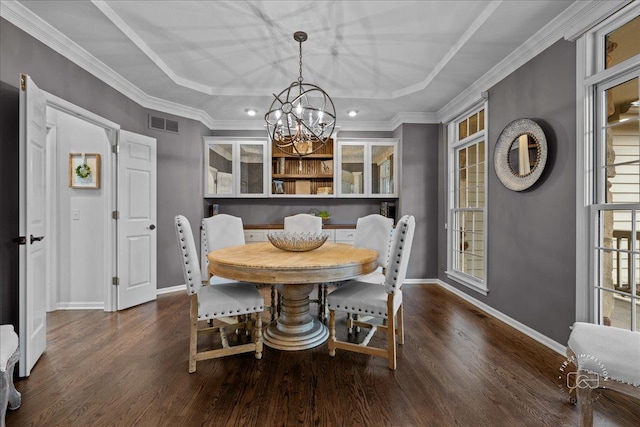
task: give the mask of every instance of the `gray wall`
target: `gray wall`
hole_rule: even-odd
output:
[[[561,344],[565,344],[569,334],[569,327],[575,319],[575,246],[576,242],[575,227],[576,168],[575,73],[576,60],[575,43],[560,40],[489,90],[488,181],[488,225],[487,282],[489,293],[486,297],[448,279],[444,273],[446,262],[446,236],[444,229],[446,210],[446,178],[445,171],[447,146],[444,134],[440,141],[439,177],[442,181],[438,201],[440,207],[439,260],[439,275],[441,279]],[[492,159],[496,142],[503,128],[516,118],[531,118],[541,126],[547,137],[549,152],[546,168],[540,180],[528,191],[516,192],[506,189],[496,177]]]
[[[158,288],[184,283],[177,255],[173,217],[180,212],[198,225],[202,216],[202,181],[201,177],[202,151],[202,136],[210,134],[210,130],[197,121],[158,112],[144,108],[28,35],[7,21],[0,18],[0,81],[2,85],[2,129],[3,140],[0,146],[0,159],[17,159],[17,101],[20,72],[29,74],[40,88],[87,110],[121,125],[123,129],[157,138],[158,202]],[[179,121],[180,134],[175,134],[149,129],[147,125],[149,113]],[[0,300],[12,300],[18,282],[4,283],[17,276],[13,267],[9,267],[10,273],[3,271],[0,275],[1,285]],[[2,192],[6,205],[17,206],[17,191]],[[14,232],[3,231],[0,247],[4,249],[9,235],[17,235],[17,213],[15,224],[1,228],[15,228]],[[13,123],[14,129],[5,128],[4,122]],[[18,173],[3,169],[3,174]],[[15,178],[7,182],[16,182]]]
[[[400,161],[402,174],[401,190],[399,203],[398,217],[408,214],[414,215],[416,219],[416,227],[407,276],[409,278],[433,279],[437,277],[438,243],[438,134],[439,126],[434,124],[403,124],[395,131],[396,135],[401,141]]]

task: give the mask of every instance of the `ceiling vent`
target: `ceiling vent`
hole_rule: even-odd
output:
[[[174,120],[167,119],[160,117],[149,115],[149,128],[168,132],[175,133],[179,133],[179,122]]]

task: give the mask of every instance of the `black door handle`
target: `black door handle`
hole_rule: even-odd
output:
[[[153,224],[151,224],[149,227],[150,230],[153,230],[157,227]]]
[[[30,235],[30,243],[33,244],[35,240],[36,241],[39,241],[43,240],[45,236],[35,237],[32,235]]]

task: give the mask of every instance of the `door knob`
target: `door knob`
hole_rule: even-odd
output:
[[[32,245],[34,241],[39,241],[43,240],[45,236],[34,237],[33,235],[30,235],[30,242]]]
[[[153,224],[151,224],[149,227],[150,230],[153,230],[157,227]]]

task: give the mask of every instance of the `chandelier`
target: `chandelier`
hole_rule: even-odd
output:
[[[302,71],[302,43],[307,40],[307,33],[298,30],[292,37],[299,43],[299,75],[298,80],[292,83],[277,95],[273,93],[274,99],[265,117],[270,138],[278,149],[286,153],[301,156],[309,155],[319,150],[329,142],[335,126],[336,113],[333,102],[327,93],[319,86],[303,82]]]

